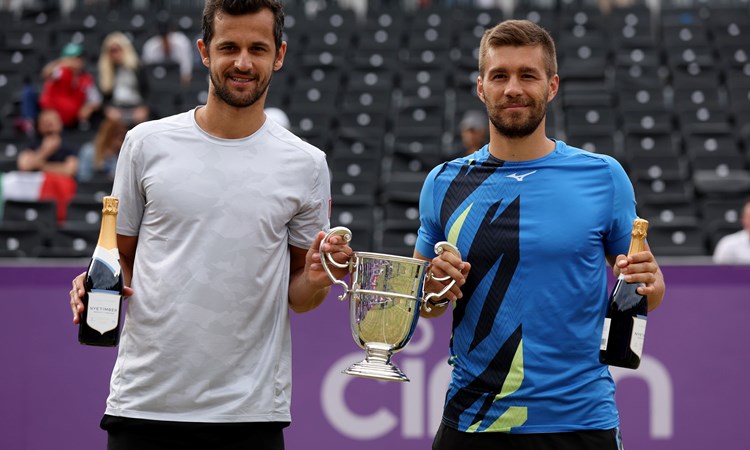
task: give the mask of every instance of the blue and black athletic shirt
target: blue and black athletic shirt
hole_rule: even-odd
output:
[[[454,303],[450,358],[453,369],[442,421],[448,426],[466,432],[497,431],[515,433],[535,433],[614,428],[620,424],[614,398],[614,383],[606,366],[599,363],[598,357],[608,293],[606,256],[627,253],[635,212],[635,199],[632,185],[620,163],[608,156],[591,153],[557,141],[553,152],[539,159],[520,162],[501,161],[491,156],[487,146],[470,155],[436,166],[427,177],[420,198],[421,225],[416,248],[423,256],[434,257],[433,244],[444,239],[457,245],[464,259],[473,266],[462,290],[464,297]]]

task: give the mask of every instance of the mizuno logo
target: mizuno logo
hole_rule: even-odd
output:
[[[508,178],[513,178],[520,182],[524,180],[524,178],[532,174],[536,173],[536,169],[535,171],[529,172],[525,174],[519,175],[515,173],[505,176]]]

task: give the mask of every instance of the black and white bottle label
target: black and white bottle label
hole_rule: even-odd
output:
[[[107,291],[99,291],[93,290],[88,295],[88,303],[87,324],[93,329],[103,334],[116,328],[118,324],[120,312],[120,294],[115,292]]]
[[[630,348],[639,358],[642,357],[643,348],[645,339],[645,335],[647,320],[644,316],[637,316],[633,318],[633,325],[631,338],[630,343]]]
[[[610,330],[611,320],[610,318],[605,318],[603,328],[602,337],[600,345],[600,350],[602,351],[606,351],[608,346],[608,339]]]

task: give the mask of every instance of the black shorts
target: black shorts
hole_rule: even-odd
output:
[[[284,450],[283,428],[290,424],[286,422],[224,423],[206,423],[159,421],[119,417],[104,415],[100,425],[108,434],[107,450],[278,450]]]
[[[441,423],[432,445],[432,450],[573,450],[623,450],[620,438],[619,428],[607,430],[590,430],[556,433],[515,434],[496,432],[466,433],[448,427]]]

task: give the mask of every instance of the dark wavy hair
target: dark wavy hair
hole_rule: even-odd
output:
[[[268,9],[273,13],[275,22],[274,37],[277,52],[281,46],[284,21],[284,16],[283,7],[280,1],[276,0],[207,0],[203,12],[202,22],[203,40],[207,48],[214,34],[214,20],[218,14],[228,14],[234,16],[256,13],[264,9]]]

